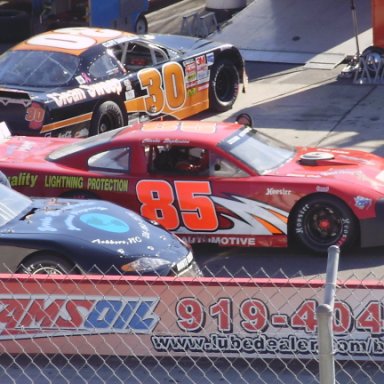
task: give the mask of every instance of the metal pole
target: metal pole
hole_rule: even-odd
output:
[[[320,384],[335,384],[335,371],[333,337],[333,315],[337,276],[339,261],[339,247],[335,246],[331,246],[328,250],[328,255],[326,275],[326,280],[324,294],[324,304],[318,306],[316,311],[318,326],[319,363]]]
[[[334,360],[333,337],[333,333],[332,329],[333,323],[333,311],[329,305],[323,304],[318,306],[316,311],[318,326],[319,364],[319,372],[320,384],[335,384],[335,371]]]
[[[360,51],[358,37],[359,32],[358,31],[358,27],[357,14],[355,4],[355,0],[351,0],[351,5],[353,24],[355,37],[356,45],[356,58],[359,58],[360,54]]]

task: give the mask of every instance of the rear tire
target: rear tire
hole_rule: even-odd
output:
[[[90,136],[92,136],[108,131],[124,126],[124,118],[123,113],[121,109],[118,104],[112,101],[105,101],[97,107],[96,111],[92,118],[90,132]]]
[[[217,112],[223,112],[231,109],[237,98],[239,92],[240,78],[239,73],[234,63],[227,59],[223,59],[215,63],[212,69],[210,80],[209,100],[211,109]]]

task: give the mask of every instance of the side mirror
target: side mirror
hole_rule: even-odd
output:
[[[241,113],[236,117],[236,121],[238,124],[247,126],[251,127],[253,126],[253,122],[252,118],[249,114],[245,113]]]

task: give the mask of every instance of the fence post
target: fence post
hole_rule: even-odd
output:
[[[333,318],[334,302],[336,290],[336,284],[340,251],[338,246],[331,246],[328,250],[328,255],[326,275],[326,280],[324,294],[324,304],[318,306],[316,311],[318,326],[319,361],[320,384],[335,384],[335,378],[334,348],[333,341]]]

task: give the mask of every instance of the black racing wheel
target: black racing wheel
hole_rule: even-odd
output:
[[[47,253],[48,254],[43,254],[32,257],[24,262],[22,264],[18,269],[18,273],[35,274],[45,274],[56,275],[73,274],[77,274],[78,272],[71,263],[64,259],[58,256]]]
[[[324,194],[325,195],[315,195],[306,199],[299,203],[293,214],[291,221],[292,235],[299,244],[312,251],[320,253],[326,252],[331,245],[337,245],[341,248],[346,248],[353,245],[356,240],[356,236],[358,231],[357,221],[353,213],[348,206],[339,199],[333,196]]]
[[[90,136],[92,136],[108,131],[124,126],[124,118],[123,113],[121,109],[118,104],[113,101],[105,101],[97,108],[92,118],[90,132]]]

